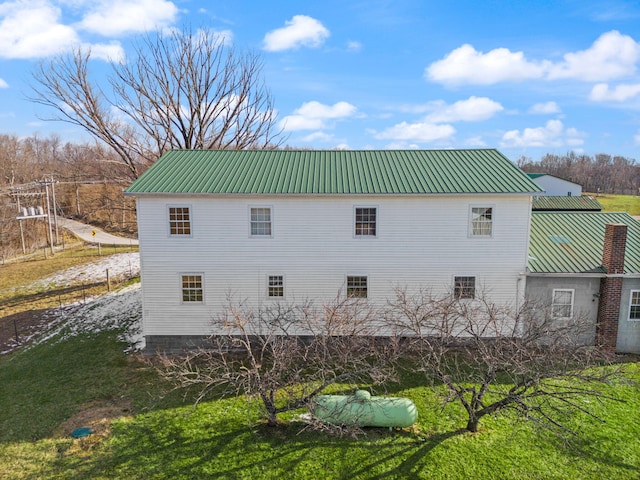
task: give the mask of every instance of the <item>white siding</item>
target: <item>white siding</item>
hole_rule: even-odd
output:
[[[533,179],[539,186],[545,190],[545,196],[580,196],[582,193],[582,186],[573,182],[549,175],[544,175]]]
[[[529,232],[530,197],[525,195],[505,195],[433,196],[317,196],[283,197],[141,196],[138,200],[139,237],[141,246],[144,328],[144,335],[200,335],[210,333],[210,320],[224,305],[229,294],[237,301],[245,301],[254,306],[273,301],[267,297],[267,275],[285,276],[285,301],[292,302],[310,299],[318,302],[335,298],[339,291],[346,292],[346,275],[367,275],[369,300],[381,304],[392,295],[395,285],[412,289],[423,287],[444,293],[452,288],[454,275],[476,276],[478,286],[484,286],[494,301],[515,303],[524,292],[519,280],[526,267]],[[468,234],[470,205],[493,206],[493,238],[470,238]],[[192,236],[182,238],[168,235],[167,205],[187,205],[191,207]],[[249,206],[271,206],[273,234],[271,238],[250,238],[249,233]],[[354,206],[377,206],[377,236],[373,238],[354,237]],[[181,304],[180,273],[203,273],[204,304]]]
[[[621,297],[621,302],[616,349],[617,353],[631,353],[640,354],[640,321],[633,320],[629,320],[631,293],[632,290],[640,290],[640,279],[636,278],[629,278],[624,280]]]

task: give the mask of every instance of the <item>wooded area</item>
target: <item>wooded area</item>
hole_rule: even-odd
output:
[[[582,185],[583,192],[635,195],[640,195],[640,164],[634,159],[606,154],[597,154],[593,156],[569,152],[564,155],[546,154],[538,161],[525,157],[521,157],[516,164],[527,173],[543,173],[553,175],[573,182]]]

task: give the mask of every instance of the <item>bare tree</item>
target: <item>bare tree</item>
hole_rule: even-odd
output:
[[[193,32],[188,30],[144,36],[135,44],[133,59],[125,63],[112,63],[112,72],[106,76],[110,91],[90,77],[89,67],[91,51],[80,48],[40,65],[34,74],[33,101],[54,109],[57,113],[50,119],[65,121],[81,127],[111,148],[128,170],[131,178],[135,178],[168,149],[227,149],[274,148],[279,145],[281,131],[276,128],[276,116],[271,95],[262,80],[260,59],[254,53],[239,53],[226,45],[217,33],[204,30]]]
[[[628,194],[637,195],[640,181],[640,165],[635,159],[605,154],[597,154],[593,157],[573,152],[569,152],[564,155],[546,154],[537,162],[527,157],[521,157],[516,164],[526,172],[533,173],[544,173],[560,177],[580,184],[585,192]]]
[[[214,327],[217,331],[209,346],[182,356],[161,356],[160,372],[179,386],[197,388],[201,400],[212,390],[221,389],[236,395],[246,395],[251,399],[259,399],[265,417],[269,425],[277,425],[279,414],[309,405],[313,398],[331,385],[340,384],[342,388],[382,384],[394,375],[394,365],[398,352],[396,342],[375,336],[380,332],[374,320],[374,311],[360,300],[347,298],[317,307],[309,303],[298,305],[277,304],[269,308],[257,311],[229,302],[225,312],[214,321]]]
[[[601,388],[605,381],[617,373],[616,369],[603,370],[590,368],[607,360],[597,348],[585,346],[585,340],[594,326],[578,316],[562,320],[552,318],[549,309],[532,304],[527,304],[517,309],[490,302],[485,294],[472,300],[458,299],[454,295],[438,296],[423,290],[412,294],[398,289],[385,314],[387,321],[394,326],[398,334],[411,339],[406,345],[418,367],[431,380],[445,385],[448,392],[447,401],[459,402],[467,413],[466,429],[475,433],[483,417],[506,411],[515,411],[519,417],[541,422],[545,426],[566,430],[562,417],[563,410],[578,410],[589,413],[583,401],[584,396],[606,397]]]

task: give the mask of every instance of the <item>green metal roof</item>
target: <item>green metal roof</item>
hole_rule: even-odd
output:
[[[584,195],[582,196],[541,196],[534,199],[533,203],[532,210],[537,211],[569,211],[573,210],[590,211],[602,211],[602,205],[594,198]]]
[[[534,179],[543,176],[548,175],[544,173],[529,173],[527,174],[530,178]]]
[[[542,191],[532,180],[503,155],[494,149],[474,149],[470,150],[368,150],[358,151],[328,150],[324,151],[296,150],[179,150],[167,152],[126,190],[127,194],[167,193],[172,194],[412,194],[467,193],[536,193]]]
[[[531,273],[606,273],[602,265],[602,252],[606,224],[623,224],[628,225],[624,273],[640,273],[640,223],[627,213],[591,212],[532,212],[528,268]]]

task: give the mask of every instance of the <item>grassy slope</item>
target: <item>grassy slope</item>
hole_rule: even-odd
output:
[[[460,433],[456,430],[465,422],[462,413],[454,404],[443,409],[440,396],[430,388],[415,386],[394,393],[414,400],[420,412],[419,424],[412,431],[396,432],[375,429],[358,439],[328,437],[323,434],[303,431],[297,423],[273,431],[259,424],[256,415],[241,398],[211,400],[196,407],[176,407],[181,397],[166,397],[159,403],[160,383],[148,365],[125,355],[113,332],[89,337],[80,337],[53,344],[45,344],[0,360],[0,478],[383,478],[578,478],[634,479],[640,471],[640,422],[638,415],[640,391],[635,385],[617,385],[610,391],[627,402],[606,401],[588,405],[604,420],[603,424],[576,412],[569,422],[582,433],[568,444],[527,424],[502,417],[486,420],[479,434]],[[73,441],[60,426],[72,415],[88,406],[118,403],[126,399],[131,411],[113,422],[111,434]],[[638,365],[631,364],[634,379],[640,380]]]
[[[640,196],[618,195],[604,195],[587,194],[592,195],[602,204],[604,211],[615,212],[627,212],[635,216],[640,216]]]

